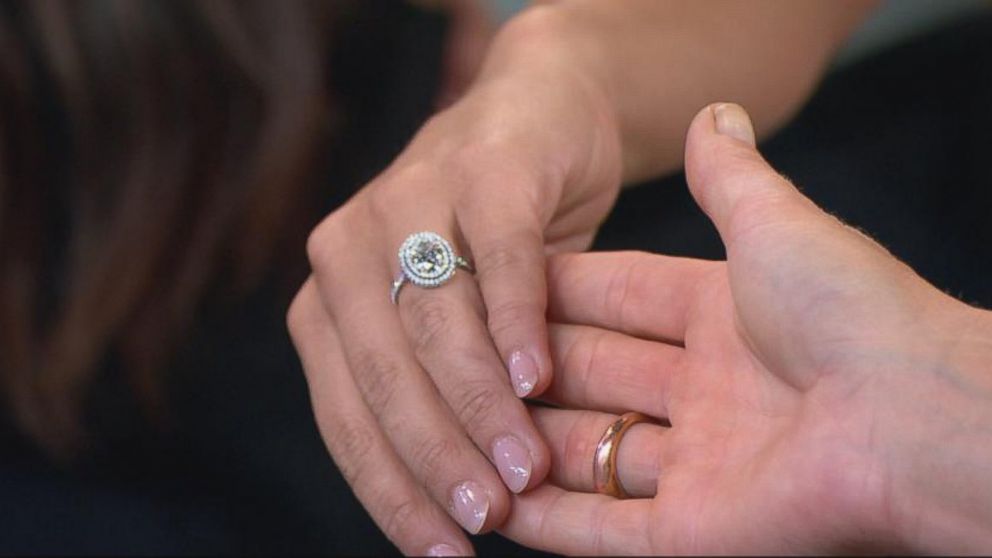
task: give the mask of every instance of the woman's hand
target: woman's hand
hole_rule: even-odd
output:
[[[519,493],[541,482],[550,466],[548,449],[519,398],[539,395],[550,384],[552,370],[546,330],[545,254],[585,248],[616,197],[621,169],[619,142],[604,96],[571,69],[566,51],[541,50],[512,64],[501,58],[507,50],[495,47],[480,80],[463,99],[427,123],[401,156],[385,171],[315,229],[307,247],[314,274],[297,295],[287,320],[307,374],[318,424],[337,465],[373,518],[403,553],[471,552],[470,544],[447,513],[471,534],[487,531],[501,524],[509,513],[509,490]],[[398,273],[397,250],[408,234],[431,230],[450,240],[458,253],[474,260],[475,277],[462,271],[441,288],[427,290],[408,285],[400,292],[396,307],[389,300],[390,283]],[[520,36],[507,49],[523,49],[527,42]]]
[[[986,553],[992,546],[992,443],[992,321],[988,313],[966,306],[935,289],[867,237],[820,210],[760,159],[746,114],[734,104],[701,111],[689,131],[686,160],[691,192],[718,228],[728,251],[727,263],[625,253],[558,256],[549,267],[550,315],[555,321],[578,325],[552,327],[556,375],[546,397],[574,410],[535,408],[531,410],[552,451],[550,483],[514,498],[512,514],[501,532],[523,544],[565,554],[837,553],[847,551]],[[670,420],[671,428],[636,424],[620,444],[618,466],[621,482],[636,499],[620,500],[593,493],[593,451],[607,426],[628,409]]]

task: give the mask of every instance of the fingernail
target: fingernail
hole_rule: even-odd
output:
[[[453,491],[451,508],[454,516],[464,529],[473,534],[479,533],[486,519],[489,509],[489,499],[482,487],[471,481],[466,481],[457,486]]]
[[[493,446],[493,457],[499,473],[507,487],[515,493],[519,493],[526,488],[531,474],[532,462],[529,451],[524,447],[518,439],[512,436],[506,436],[497,440]]]
[[[755,135],[750,118],[746,111],[739,105],[731,103],[722,103],[714,106],[713,111],[715,121],[715,125],[717,132],[723,135],[731,136],[752,146],[756,145]]]
[[[514,391],[518,397],[524,397],[528,395],[533,391],[538,379],[538,372],[536,363],[532,357],[525,353],[519,350],[514,352],[510,355],[508,367]]]
[[[426,556],[434,557],[457,556],[462,556],[463,554],[454,547],[447,544],[443,543],[432,546],[426,553]]]

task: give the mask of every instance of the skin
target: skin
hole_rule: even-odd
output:
[[[520,397],[538,397],[552,384],[553,368],[547,324],[546,256],[586,248],[614,201],[621,184],[671,170],[680,164],[684,131],[697,108],[716,98],[740,99],[752,106],[760,134],[781,125],[809,93],[837,47],[872,3],[828,0],[727,2],[573,1],[537,6],[514,19],[497,33],[477,78],[460,99],[426,123],[400,157],[311,233],[307,248],[313,271],[289,310],[287,322],[310,383],[316,417],[330,453],[369,513],[404,553],[420,554],[441,543],[463,554],[472,548],[456,522],[471,532],[487,532],[504,523],[510,512],[511,494],[537,487],[551,469],[552,453]],[[476,280],[461,272],[441,289],[403,288],[397,308],[388,302],[389,283],[397,272],[396,250],[408,234],[430,229],[453,241],[458,252],[474,259]],[[481,523],[468,521],[451,506],[466,482],[487,509]],[[496,444],[511,442],[525,455],[515,474],[497,460]]]
[[[548,272],[556,378],[548,397],[564,408],[532,408],[532,414],[552,448],[553,467],[547,484],[514,498],[513,511],[501,532],[523,544],[564,554],[779,554],[864,552],[968,554],[992,550],[992,443],[992,313],[963,304],[934,288],[872,240],[820,210],[760,158],[746,114],[736,104],[705,108],[694,120],[687,139],[686,168],[691,193],[716,226],[728,251],[726,263],[634,253],[570,254],[552,258]],[[621,481],[637,499],[619,500],[593,493],[592,458],[597,441],[618,411],[636,410],[670,421],[671,427],[637,424],[622,441],[617,463]]]
[[[439,109],[447,108],[463,95],[471,84],[484,59],[490,43],[495,33],[496,26],[491,15],[483,4],[475,0],[449,0],[447,8],[450,19],[450,27],[443,55],[443,69],[438,88],[437,103]]]

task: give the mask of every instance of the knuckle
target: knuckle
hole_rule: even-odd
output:
[[[522,265],[522,257],[518,248],[505,242],[499,242],[481,251],[478,255],[475,262],[480,274],[492,275],[493,274],[502,274]]]
[[[576,377],[582,387],[580,394],[581,401],[585,403],[595,400],[595,390],[597,383],[594,377],[595,371],[599,369],[600,361],[603,357],[605,333],[601,331],[588,331],[583,333],[583,338],[575,345],[581,345],[581,349],[575,349],[580,352],[574,354],[576,361],[572,369],[576,371]]]
[[[463,426],[470,431],[477,431],[484,425],[493,423],[503,399],[501,390],[489,382],[476,381],[465,383],[457,395],[457,399],[453,404],[456,415]]]
[[[397,394],[401,378],[402,368],[395,358],[373,349],[365,349],[357,352],[354,358],[354,368],[357,373],[356,381],[371,412],[377,416],[382,415],[390,406]]]
[[[375,223],[388,222],[396,216],[397,210],[421,203],[426,192],[442,183],[447,183],[444,174],[440,173],[432,163],[418,161],[389,169],[359,193],[366,205],[366,217]]]
[[[342,475],[351,487],[360,482],[363,471],[369,470],[367,466],[374,444],[375,436],[375,429],[364,420],[340,417],[323,427],[321,431],[331,453]]]
[[[498,193],[505,200],[512,199],[519,215],[530,215],[537,216],[540,212],[540,208],[547,207],[549,199],[557,199],[559,179],[548,176],[546,168],[526,157],[521,157],[519,147],[506,143],[503,138],[494,137],[486,141],[467,143],[458,147],[444,163],[444,171],[448,174],[462,177],[464,183]],[[485,198],[473,196],[465,202],[475,210],[484,210]],[[499,172],[494,174],[491,170],[493,160],[499,161]]]
[[[307,256],[313,270],[321,274],[330,273],[335,270],[334,261],[347,247],[346,243],[362,236],[370,220],[363,217],[362,210],[368,205],[362,200],[350,202],[324,218],[309,234],[306,243],[306,250]]]
[[[641,277],[637,269],[641,258],[628,258],[626,265],[617,267],[605,292],[604,306],[607,311],[607,315],[612,315],[622,331],[626,324],[625,316],[627,312],[628,304],[632,294],[637,288],[636,283]]]
[[[533,322],[541,314],[536,310],[533,302],[519,299],[512,299],[499,302],[487,307],[488,317],[488,326],[491,334],[495,337],[501,337],[508,331]]]
[[[581,383],[587,380],[592,358],[589,340],[591,335],[588,331],[578,330],[575,335],[563,336],[563,342],[558,343],[557,355],[560,360],[560,368],[564,373],[563,383],[573,377]]]
[[[397,197],[405,189],[392,187],[392,182],[384,181],[376,187],[367,191],[368,210],[370,217],[376,220],[375,222],[382,222],[377,219],[386,218],[390,215],[395,216],[397,207],[401,207],[402,200]]]
[[[566,434],[564,442],[564,460],[566,473],[573,481],[582,479],[588,463],[591,463],[594,456],[594,451],[598,441],[590,437],[589,433],[600,430],[593,428],[597,424],[585,417],[575,422]]]
[[[308,259],[311,265],[315,270],[322,266],[322,263],[329,257],[332,243],[335,236],[333,232],[335,220],[333,216],[330,216],[325,219],[312,230],[308,236],[306,243],[306,251]]]
[[[415,446],[411,456],[414,466],[425,485],[432,487],[439,487],[443,482],[444,474],[450,464],[456,461],[455,457],[460,453],[457,442],[448,437],[440,436],[425,441]]]
[[[411,335],[416,355],[421,356],[437,350],[442,341],[451,330],[452,318],[450,306],[442,300],[427,293],[416,293],[420,296],[415,297],[411,303],[410,312],[414,323]]]
[[[793,224],[781,217],[790,214],[794,201],[791,196],[784,195],[780,189],[769,189],[758,193],[750,194],[737,201],[728,215],[727,230],[732,241],[738,241],[743,238],[767,236],[763,232],[772,231],[771,236],[776,236],[785,224],[786,227]]]
[[[384,505],[382,528],[391,540],[398,541],[405,540],[408,536],[419,532],[418,519],[424,514],[416,501],[409,499],[397,499],[391,498]]]
[[[296,294],[287,311],[286,316],[286,326],[294,343],[298,345],[307,322],[306,318],[307,312],[305,308],[305,303],[302,290]]]

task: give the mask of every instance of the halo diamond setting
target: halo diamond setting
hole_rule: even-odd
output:
[[[424,231],[410,235],[399,249],[399,259],[402,272],[411,283],[424,288],[434,288],[443,284],[453,276],[457,267],[457,259],[449,242],[436,233]]]
[[[471,272],[475,272],[469,260],[456,255],[450,243],[437,233],[426,231],[411,234],[403,243],[398,252],[400,267],[400,273],[392,285],[390,299],[395,305],[401,287],[407,282],[423,288],[435,288],[444,284],[453,277],[459,267]]]

